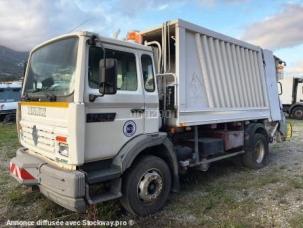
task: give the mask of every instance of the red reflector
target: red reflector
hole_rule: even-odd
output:
[[[13,173],[13,172],[15,168],[15,164],[11,163],[10,162],[9,168],[9,172],[12,173]]]
[[[24,169],[20,169],[20,173],[21,179],[22,179],[26,180],[35,179],[33,176]]]
[[[67,138],[63,136],[56,136],[56,141],[60,142],[65,143],[67,142]]]
[[[9,172],[15,176],[22,180],[28,180],[35,179],[31,174],[24,169],[23,168],[19,168],[19,167],[12,163],[10,163],[9,168]]]

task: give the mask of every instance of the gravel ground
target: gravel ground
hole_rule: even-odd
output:
[[[13,155],[18,145],[14,131],[14,126],[0,126],[0,226],[6,223],[7,219],[13,219],[35,220],[39,219],[62,220],[94,219],[105,220],[134,220],[136,226],[153,227],[178,227],[182,226],[197,227],[303,227],[303,121],[292,121],[294,128],[294,134],[291,141],[273,145],[271,149],[270,164],[261,170],[250,170],[235,164],[233,161],[226,161],[213,164],[207,172],[192,171],[182,177],[181,191],[176,194],[172,194],[166,207],[160,212],[150,217],[140,218],[128,216],[117,201],[102,204],[90,209],[87,214],[80,215],[66,210],[58,206],[36,192],[30,192],[23,187],[18,185],[15,180],[7,175],[7,162]]]

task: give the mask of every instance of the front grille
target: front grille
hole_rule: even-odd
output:
[[[25,145],[25,146],[29,146],[32,148],[37,149],[37,153],[40,149],[41,150],[48,153],[54,153],[55,149],[55,135],[53,131],[53,130],[46,126],[37,125],[29,124],[22,122],[21,125],[21,139]]]

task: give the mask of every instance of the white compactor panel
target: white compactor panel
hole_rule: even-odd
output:
[[[175,105],[177,112],[176,118],[170,119],[170,125],[181,126],[185,126],[257,119],[271,119],[271,111],[275,111],[279,109],[279,104],[271,110],[270,100],[268,94],[277,94],[273,99],[278,101],[278,91],[276,83],[269,85],[265,83],[277,81],[276,77],[275,66],[267,69],[273,72],[266,72],[261,48],[239,40],[209,30],[182,20],[178,20],[169,22],[170,37],[175,41],[174,46],[169,48],[172,57],[171,61],[171,72],[176,76],[175,85]],[[145,40],[150,41],[156,38],[160,28],[156,28],[142,33]],[[273,55],[270,64],[275,64]],[[266,80],[266,77],[275,77],[271,80]],[[275,92],[267,91],[269,89]]]

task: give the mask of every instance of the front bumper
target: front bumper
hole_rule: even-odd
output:
[[[15,109],[13,110],[0,110],[0,115],[5,115],[12,114],[16,114],[16,110]]]
[[[57,168],[38,158],[26,153],[26,149],[20,148],[17,152],[15,157],[10,161],[10,166],[9,168],[10,174],[22,184],[29,186],[37,185],[42,193],[47,197],[56,203],[70,210],[80,212],[85,212],[87,205],[85,199],[85,173],[77,170],[75,171],[68,171]]]

